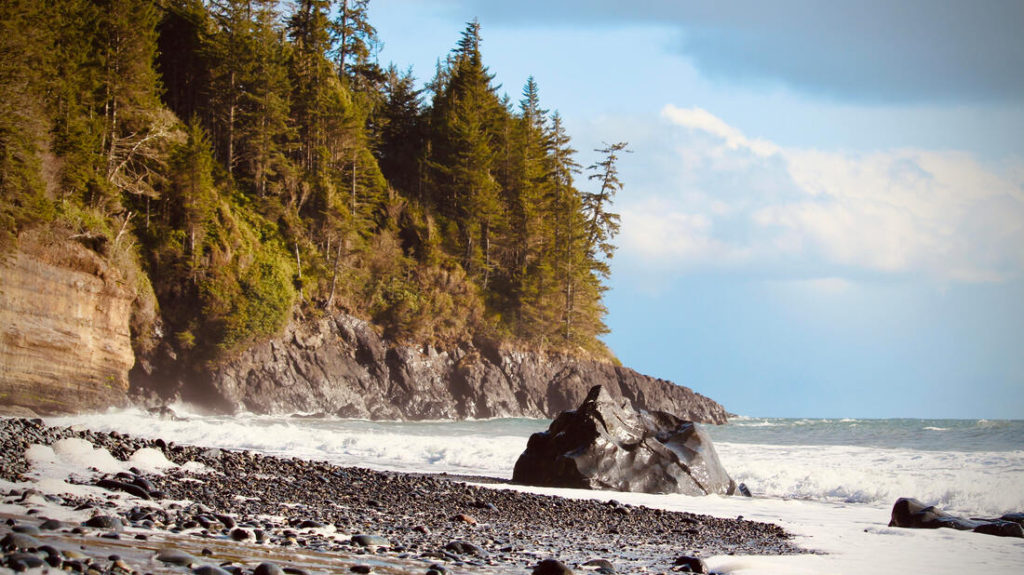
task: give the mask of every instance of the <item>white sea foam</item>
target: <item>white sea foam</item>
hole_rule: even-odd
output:
[[[879,507],[889,506],[899,497],[913,497],[955,512],[978,515],[996,515],[1024,508],[1024,451],[1000,452],[936,452],[842,446],[788,446],[718,443],[716,447],[724,466],[737,481],[745,482],[754,493],[762,496],[864,504]]]

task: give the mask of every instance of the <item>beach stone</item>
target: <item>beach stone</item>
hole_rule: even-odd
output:
[[[355,544],[364,547],[389,547],[391,544],[387,538],[376,535],[368,535],[360,534],[352,537],[351,541]]]
[[[284,575],[284,570],[273,562],[262,562],[254,569],[253,575]]]
[[[151,495],[144,489],[137,485],[116,480],[108,479],[101,479],[94,484],[97,486],[109,490],[124,492],[137,497],[147,500],[152,499]]]
[[[1009,513],[1003,515],[1000,519],[1004,521],[1010,521],[1015,522],[1024,526],[1024,513]]]
[[[230,533],[230,538],[235,541],[245,541],[251,539],[253,536],[249,530],[241,528],[234,528]]]
[[[597,558],[586,561],[580,566],[582,569],[595,570],[603,575],[612,575],[616,573],[616,570],[611,562],[602,558]]]
[[[33,568],[40,568],[46,565],[45,561],[40,557],[32,553],[20,552],[7,556],[7,564],[16,571],[24,571]]]
[[[1004,537],[1017,537],[1024,538],[1024,528],[1018,523],[1011,521],[1004,521],[1000,520],[981,524],[972,531],[979,533]]]
[[[453,553],[460,555],[472,555],[482,557],[486,555],[486,552],[480,547],[472,543],[464,541],[453,541],[445,545],[444,549]]]
[[[192,570],[194,575],[231,575],[230,572],[218,566],[205,564],[197,567]]]
[[[13,532],[7,534],[0,542],[4,549],[32,549],[37,548],[42,544],[39,540],[32,536],[27,534]]]
[[[544,559],[534,567],[532,571],[532,575],[573,575],[573,571],[560,561],[553,559]]]
[[[226,528],[231,529],[237,525],[234,519],[228,515],[216,513],[212,515]]]
[[[350,572],[356,573],[364,575],[371,573],[373,569],[370,565],[358,564],[350,567]]]
[[[944,527],[962,530],[974,530],[982,523],[954,516],[941,510],[934,506],[928,506],[913,498],[900,498],[895,503],[891,513],[890,527],[921,528],[927,528],[931,529]]]
[[[706,563],[700,558],[692,556],[679,556],[674,563],[674,570],[681,572],[696,573],[705,574],[709,573]]]
[[[1024,538],[1024,527],[1019,523],[1002,519],[989,520],[985,519],[968,519],[952,515],[933,506],[928,506],[913,498],[900,498],[893,506],[889,527],[920,528],[934,529],[939,528],[949,528],[1005,537],[1019,537]]]
[[[119,518],[105,515],[96,515],[85,522],[83,525],[87,527],[102,529],[107,529],[119,532],[123,530],[123,524]]]
[[[174,549],[167,549],[157,552],[156,559],[161,562],[187,567],[192,564],[198,563],[198,559],[191,555],[182,551]]]
[[[12,531],[18,533],[29,535],[37,535],[41,532],[38,526],[27,524],[17,524],[12,527]]]
[[[526,449],[514,465],[513,482],[528,485],[657,493],[681,493],[689,495],[734,494],[736,486],[721,464],[710,438],[699,425],[662,411],[635,411],[624,405],[620,407],[602,386],[594,386],[577,410],[562,412],[545,431],[531,435]]]
[[[64,527],[64,524],[60,521],[52,519],[48,519],[39,524],[39,529],[42,530],[49,531],[58,530]]]

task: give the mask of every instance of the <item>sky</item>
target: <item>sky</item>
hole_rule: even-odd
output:
[[[562,114],[583,166],[593,162],[604,142],[628,141],[631,151],[618,165],[624,185],[614,204],[623,221],[606,300],[610,333],[605,340],[625,366],[693,388],[739,415],[774,417],[1024,418],[1024,33],[1024,3],[1017,1],[882,0],[685,2],[669,0],[516,0],[372,0],[369,13],[383,43],[378,57],[427,81],[473,18],[480,20],[484,61],[505,93],[517,102],[528,76],[536,78],[543,107]]]

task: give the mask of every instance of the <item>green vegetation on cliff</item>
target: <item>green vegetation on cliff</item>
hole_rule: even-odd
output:
[[[444,345],[476,337],[554,350],[609,355],[598,337],[606,331],[602,299],[619,218],[609,207],[621,186],[615,165],[626,144],[609,145],[584,175],[559,114],[542,110],[537,83],[528,78],[518,104],[499,94],[482,56],[480,26],[472,21],[422,91],[410,74],[374,62],[376,32],[366,17],[368,0],[91,0],[9,0],[0,5],[0,251],[10,251],[25,231],[46,226],[65,241],[80,241],[112,260],[140,294],[133,326],[137,351],[145,357],[160,345],[167,355],[201,366],[278,332],[295,316],[312,317],[341,310],[371,319],[393,338]]]

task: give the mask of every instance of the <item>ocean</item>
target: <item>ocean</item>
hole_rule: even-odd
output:
[[[723,426],[706,426],[725,467],[734,479],[747,485],[755,497],[690,497],[675,495],[613,494],[620,501],[672,509],[774,522],[796,534],[803,545],[821,554],[791,557],[709,558],[709,565],[722,573],[857,573],[871,565],[871,573],[959,573],[971,559],[988,573],[1024,573],[1024,541],[947,530],[931,531],[887,528],[889,511],[898,497],[913,497],[962,516],[986,517],[1024,510],[1024,421],[892,419],[888,420],[738,418]],[[530,434],[547,428],[548,420],[512,419],[454,422],[393,422],[251,415],[223,416],[201,415],[181,405],[173,407],[181,419],[160,419],[137,409],[45,419],[49,425],[76,425],[183,443],[237,449],[385,470],[509,478]],[[530,491],[576,497],[607,499],[613,496],[603,492],[516,487]]]

